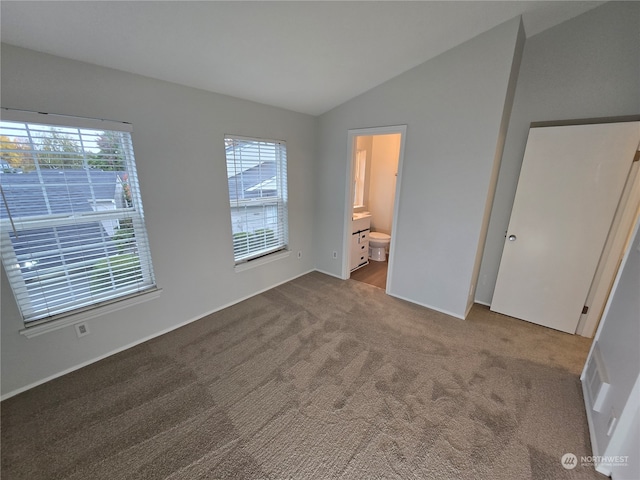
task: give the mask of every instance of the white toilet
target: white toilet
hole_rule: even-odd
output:
[[[391,238],[390,235],[378,232],[371,232],[369,236],[369,259],[376,261],[386,261],[386,253],[389,247]]]

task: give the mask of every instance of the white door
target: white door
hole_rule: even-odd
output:
[[[492,303],[491,310],[569,333],[575,332],[623,187],[640,140],[640,122],[618,123],[531,128],[529,135]]]

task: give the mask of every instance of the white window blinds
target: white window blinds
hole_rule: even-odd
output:
[[[81,309],[93,307],[154,288],[155,284],[138,183],[129,124],[4,110],[0,125],[0,184],[2,196],[0,203],[0,250],[5,269],[26,326],[35,325]]]
[[[234,257],[236,264],[242,263],[287,248],[288,240],[287,211],[287,162],[285,142],[278,141],[225,136],[227,172],[230,202],[234,252]]]
[[[353,207],[364,207],[364,197],[365,183],[367,150],[358,150],[356,154],[354,184],[354,196]]]

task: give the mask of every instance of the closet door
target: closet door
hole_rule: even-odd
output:
[[[569,333],[574,334],[629,171],[640,141],[640,122],[617,123],[531,128],[529,135],[493,298],[491,310]]]

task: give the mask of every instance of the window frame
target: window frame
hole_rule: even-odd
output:
[[[228,134],[224,134],[226,168],[228,184],[228,193],[233,249],[234,266],[237,272],[275,260],[289,255],[288,183],[287,141]],[[248,168],[243,170],[242,159],[236,161],[235,157],[230,158],[230,149],[237,143],[251,143],[264,144],[274,149],[275,175],[269,178],[259,177],[259,181],[254,185],[244,188],[244,180],[241,180],[244,192],[254,191],[261,186],[268,185],[275,180],[276,186],[276,195],[254,198],[244,198],[232,197],[231,179],[243,174]],[[262,215],[266,217],[268,209],[275,206],[277,231],[275,233],[277,244],[268,248],[250,250],[250,240],[247,240],[247,247],[250,251],[244,255],[236,255],[236,234],[249,233],[244,231],[234,232],[234,209],[249,208],[252,207],[263,207]],[[254,167],[258,167],[269,160],[265,160],[262,162],[258,161]],[[233,172],[229,169],[232,161],[234,168]],[[245,223],[248,223],[247,214],[244,213]],[[266,223],[264,219],[262,228],[266,229]],[[236,184],[235,192],[239,191]]]
[[[355,169],[354,176],[354,191],[353,208],[365,208],[365,183],[367,159],[367,150],[361,149],[362,150],[357,150],[354,165]]]
[[[131,137],[132,127],[129,123],[62,115],[41,113],[10,109],[2,107],[2,122],[43,126],[47,128],[78,129],[78,135],[84,135],[86,131],[116,132],[126,135],[126,141],[121,145],[125,148],[123,170],[127,175],[127,183],[135,201],[115,210],[72,211],[39,215],[26,214],[21,217],[13,217],[3,191],[2,203],[9,217],[0,220],[0,243],[3,255],[2,262],[18,307],[24,328],[21,333],[31,337],[110,312],[157,297],[160,292],[155,279],[140,192]],[[136,247],[135,256],[142,278],[137,287],[114,288],[115,293],[84,293],[84,299],[75,303],[69,302],[57,309],[50,309],[46,306],[36,309],[37,313],[31,314],[28,309],[33,307],[31,293],[26,284],[25,274],[21,270],[11,236],[21,231],[27,232],[34,229],[79,226],[105,222],[118,222],[123,219],[130,219],[136,236]],[[102,234],[100,242],[104,246],[104,257],[96,257],[96,263],[106,259],[110,261],[114,258],[109,252],[109,242],[114,242],[108,233],[106,238]],[[63,260],[67,246],[59,246],[52,250],[54,256],[59,254]],[[85,169],[90,150],[81,145],[81,153]],[[53,293],[40,284],[38,294],[46,298]],[[62,270],[64,276],[70,275],[80,265],[73,265]],[[86,199],[89,205],[106,200],[98,197]],[[109,274],[112,279],[120,273],[110,265]],[[88,284],[69,285],[71,292],[74,288],[86,289]],[[39,183],[35,182],[34,186],[40,185],[44,191],[46,183],[39,175]],[[91,174],[87,173],[89,186],[92,181]],[[43,192],[44,198],[48,198],[48,193]],[[33,153],[38,150],[26,150]],[[37,172],[41,165],[36,165]],[[115,174],[117,180],[121,175]],[[81,170],[76,167],[71,170]]]

